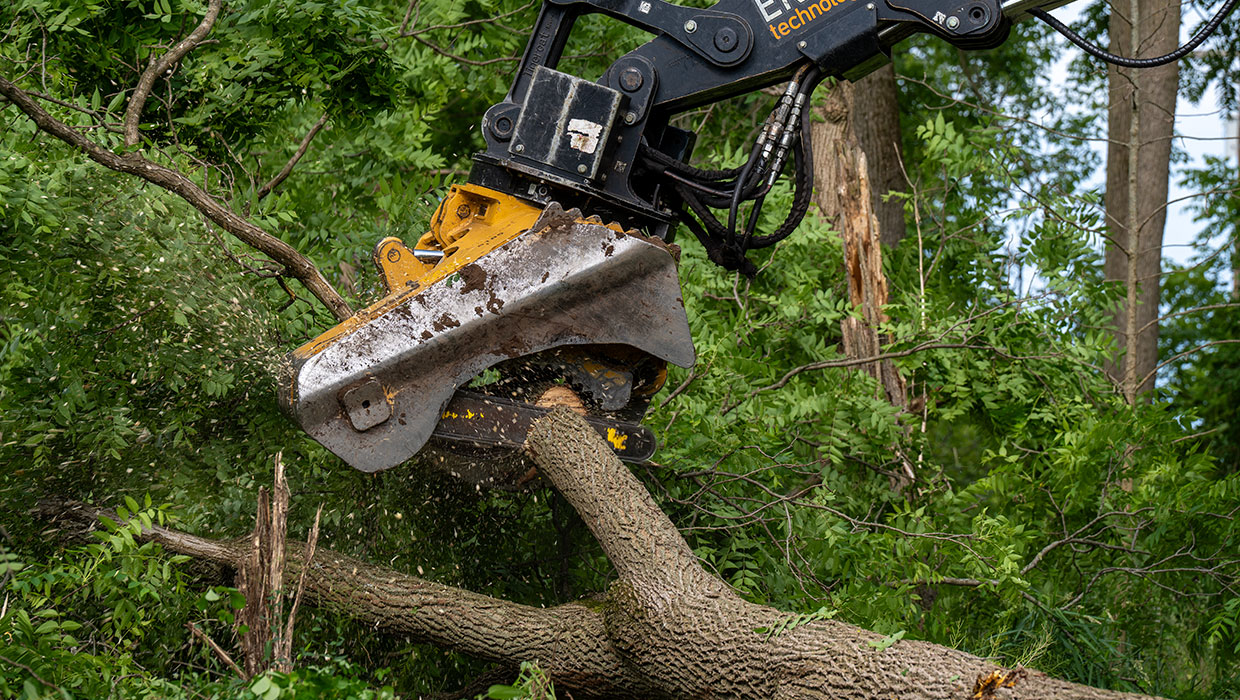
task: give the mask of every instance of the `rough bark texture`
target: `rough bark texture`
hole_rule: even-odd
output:
[[[840,143],[850,150],[859,148],[866,157],[872,209],[877,216],[881,242],[885,247],[897,244],[905,234],[903,203],[896,199],[882,201],[887,192],[907,190],[901,166],[901,139],[898,98],[893,65],[889,64],[855,83],[840,82],[816,110],[824,120],[814,123],[812,136],[815,145],[813,166],[817,188],[814,201],[828,220],[834,221],[841,211],[837,191],[843,183],[834,160],[835,149]]]
[[[577,510],[617,570],[618,578],[602,604],[568,604],[546,609],[523,606],[423,580],[322,550],[307,571],[306,592],[321,605],[335,606],[374,625],[511,666],[522,660],[536,660],[562,688],[570,689],[574,697],[846,699],[859,698],[946,699],[981,698],[1140,698],[1057,681],[1033,670],[1004,670],[978,657],[928,643],[912,641],[885,642],[881,636],[837,621],[818,621],[769,634],[790,615],[740,599],[724,582],[705,571],[677,530],[640,483],[580,416],[559,408],[535,425],[526,444],[541,472]],[[145,536],[174,551],[235,566],[248,557],[249,539],[216,541],[154,527]],[[102,512],[79,505],[54,509],[59,515],[93,523]],[[289,570],[303,567],[301,545],[287,548]],[[992,693],[980,693],[982,684],[1005,685],[996,678],[1010,682]]]
[[[245,630],[241,637],[241,646],[245,675],[249,679],[266,670],[268,649],[271,641],[274,618],[271,609],[271,604],[282,585],[283,569],[283,547],[278,551],[273,547],[274,531],[283,529],[287,511],[287,500],[283,502],[284,512],[273,514],[270,497],[265,488],[260,486],[255,525],[246,555],[237,568],[237,588],[247,602],[237,617],[237,625]],[[273,566],[273,560],[278,558],[279,566]],[[279,521],[278,527],[272,521]]]
[[[307,599],[322,607],[339,610],[372,624],[376,630],[402,634],[479,658],[515,667],[521,660],[536,660],[557,682],[574,689],[574,697],[620,697],[645,694],[651,687],[625,666],[608,643],[601,603],[572,603],[551,608],[525,606],[421,579],[320,548],[315,554],[304,583]],[[251,555],[252,542],[250,536],[229,540],[215,540],[161,527],[145,529],[144,537],[172,551],[236,569]],[[116,520],[117,514],[79,503],[60,504],[46,503],[41,510],[65,528],[94,527],[101,516]],[[292,542],[286,548],[286,573],[291,576],[302,572],[306,543]]]
[[[1160,296],[1161,251],[1165,223],[1170,157],[1178,83],[1178,63],[1147,69],[1125,69],[1109,66],[1109,136],[1105,206],[1111,239],[1106,249],[1105,278],[1124,282],[1126,294],[1115,311],[1117,358],[1107,369],[1130,404],[1154,385],[1153,371],[1157,363],[1158,311]],[[1177,46],[1180,23],[1179,0],[1121,0],[1112,5],[1109,31],[1111,51],[1122,55],[1154,56],[1169,52]]]

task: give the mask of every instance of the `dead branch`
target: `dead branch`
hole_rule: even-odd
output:
[[[514,666],[522,660],[537,659],[550,676],[572,688],[574,697],[650,697],[650,685],[628,668],[609,643],[601,611],[596,604],[569,603],[551,608],[525,606],[439,584],[323,549],[317,549],[312,565],[305,567],[306,544],[294,542],[286,546],[286,559],[291,573],[307,569],[304,591],[308,601],[370,623],[378,631],[405,635],[489,661]],[[141,538],[178,553],[238,569],[250,555],[251,539],[214,540],[159,526],[142,529]],[[99,528],[100,517],[121,522],[114,512],[78,502],[42,502],[36,512],[55,526],[76,532]]]
[[[316,512],[307,543],[303,564],[286,623],[285,629],[274,654],[277,662],[284,661],[286,667],[280,670],[287,672],[291,671],[292,647],[295,618],[304,593],[307,573],[313,565],[315,551],[319,535],[321,516],[324,506],[320,505]]]
[[[185,624],[185,626],[194,636],[204,642],[213,653],[223,662],[240,678],[244,680],[247,676],[226,651],[221,647],[212,639],[191,622]]]
[[[294,168],[307,151],[310,143],[327,122],[329,115],[325,112],[316,122],[302,140],[297,150],[273,178],[259,188],[255,196],[255,201],[260,201],[270,193],[273,189],[281,184],[290,174]]]

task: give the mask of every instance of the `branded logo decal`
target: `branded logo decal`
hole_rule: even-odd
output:
[[[838,6],[855,1],[856,0],[753,0],[762,17],[769,23],[768,28],[777,40],[805,27],[809,23]],[[783,17],[783,21],[775,22]]]

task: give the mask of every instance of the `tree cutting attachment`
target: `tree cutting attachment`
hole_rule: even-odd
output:
[[[552,204],[542,211],[516,198],[477,185],[454,186],[433,217],[431,230],[413,250],[391,237],[377,245],[374,258],[389,293],[384,298],[291,353],[281,379],[281,406],[307,433],[356,468],[369,473],[398,465],[419,451],[434,432],[455,392],[487,369],[504,362],[564,346],[620,346],[657,360],[691,368],[695,357],[677,278],[675,249],[664,243]],[[648,399],[648,394],[619,387],[603,365],[578,360],[570,362],[582,384],[600,386],[600,397],[615,409],[618,395]],[[486,421],[452,421],[442,436],[485,444],[486,433],[504,433],[506,445],[524,440],[520,426],[504,431]],[[615,422],[602,428],[635,435],[633,445],[651,439],[640,427]],[[504,409],[510,419],[527,420],[528,410]]]

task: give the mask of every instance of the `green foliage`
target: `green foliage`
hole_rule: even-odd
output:
[[[795,628],[800,627],[815,621],[834,618],[838,611],[824,606],[815,611],[808,613],[791,615],[782,619],[777,623],[769,627],[760,627],[755,629],[756,633],[763,634],[769,639],[780,635]]]
[[[1235,191],[1237,177],[1232,163],[1211,157],[1201,169],[1188,171],[1184,185],[1209,194],[1194,201],[1196,220],[1206,223],[1189,264],[1170,268],[1162,287],[1168,318],[1160,327],[1160,355],[1170,358],[1209,344],[1181,362],[1172,364],[1162,373],[1168,386],[1175,387],[1169,396],[1185,424],[1203,433],[1204,441],[1226,469],[1240,472],[1240,407],[1236,395],[1240,374],[1240,301],[1236,295],[1235,271],[1240,262],[1240,200]]]
[[[914,411],[893,408],[871,377],[848,367],[839,345],[839,320],[849,313],[837,239],[824,225],[810,225],[775,251],[774,260],[753,283],[723,274],[692,247],[684,252],[690,317],[701,358],[692,376],[674,371],[670,384],[691,384],[649,421],[666,429],[660,457],[673,471],[659,483],[666,505],[705,562],[749,597],[790,610],[839,609],[839,617],[884,634],[934,640],[1085,682],[1169,694],[1223,692],[1233,682],[1231,638],[1210,636],[1229,627],[1228,580],[1196,574],[1190,557],[1225,552],[1238,533],[1230,514],[1240,481],[1187,441],[1166,403],[1126,407],[1098,367],[1109,351],[1105,314],[1116,291],[1091,272],[1100,265],[1093,199],[1058,197],[1008,211],[1028,224],[1012,258],[1003,222],[991,213],[1003,210],[1008,189],[1028,174],[1013,168],[1004,131],[961,127],[943,115],[917,126],[920,160],[911,175],[934,200],[909,200],[924,216],[889,261],[891,296],[884,348],[907,381]],[[1039,286],[1032,295],[1010,286],[1012,265],[1034,269]],[[1184,595],[1200,596],[1206,614],[1188,614],[1181,608]]]
[[[523,661],[520,665],[518,678],[512,685],[491,685],[486,694],[478,696],[478,700],[555,700],[556,696],[554,686],[551,680],[536,662]]]
[[[1099,369],[1109,354],[1108,310],[1121,291],[1101,281],[1098,195],[1082,185],[1097,156],[1066,135],[1097,136],[1096,104],[1072,111],[1038,78],[1058,55],[1043,26],[1023,22],[1002,49],[965,56],[929,37],[899,53],[910,227],[903,243],[884,252],[891,293],[882,349],[907,382],[909,403],[899,407],[841,351],[840,323],[851,316],[840,237],[813,217],[771,252],[754,282],[721,271],[691,242],[682,251],[683,288],[700,363],[668,380],[685,389],[647,418],[663,442],[649,485],[707,565],[748,598],[790,611],[766,636],[832,617],[882,633],[875,647],[926,638],[1088,683],[1189,697],[1224,697],[1240,689],[1240,606],[1221,578],[1191,557],[1226,557],[1239,539],[1234,513],[1239,494],[1235,345],[1224,345],[1165,371],[1160,398],[1127,408]],[[7,522],[0,572],[8,602],[0,617],[0,697],[412,697],[464,685],[481,665],[310,607],[298,614],[295,671],[240,681],[184,628],[189,621],[230,649],[239,596],[226,580],[133,539],[138,523],[166,519],[173,503],[181,528],[227,537],[250,529],[255,488],[269,479],[271,454],[283,449],[294,490],[292,533],[304,532],[318,503],[324,503],[322,546],[458,586],[538,606],[604,589],[610,568],[577,518],[554,493],[484,494],[415,464],[370,476],[351,471],[277,415],[273,380],[280,357],[333,322],[329,315],[261,276],[265,268],[176,197],[95,167],[8,109],[0,112],[0,456],[0,504],[18,514],[51,494],[113,505],[130,518],[69,549],[44,536],[42,522]],[[142,117],[145,150],[307,255],[359,306],[376,298],[369,249],[384,235],[416,239],[446,188],[462,178],[483,111],[504,94],[538,7],[517,1],[421,2],[340,2],[229,1],[207,42],[159,81]],[[0,67],[27,88],[49,94],[52,114],[111,147],[139,70],[201,19],[202,0],[16,0],[0,5]],[[757,94],[681,116],[679,124],[702,132],[697,151],[711,165],[736,164],[772,100]],[[563,65],[591,77],[644,37],[604,18],[583,23]],[[1173,317],[1163,328],[1164,356],[1237,333],[1235,308]],[[1167,279],[1171,310],[1227,302],[1223,255]],[[1222,195],[1204,198],[1200,214],[1235,245],[1236,200]],[[520,678],[489,697],[554,697],[539,667],[523,664]],[[289,179],[260,201],[257,195],[323,115],[328,119]],[[1218,162],[1189,181],[1198,191],[1230,191],[1235,178]],[[770,193],[761,228],[772,229],[792,199],[783,185]]]
[[[0,668],[0,697],[104,697],[117,690],[126,696],[176,692],[176,685],[160,674],[166,668],[151,668],[138,661],[139,650],[147,647],[167,650],[177,637],[167,633],[180,627],[186,615],[187,581],[179,566],[187,557],[164,556],[156,544],[134,542],[142,526],[165,521],[166,508],[152,508],[148,498],[141,507],[131,499],[130,508],[118,509],[122,522],[105,522],[106,529],[94,533],[95,542],[66,551],[60,561],[11,563],[5,594],[9,602],[0,616],[0,654],[8,662]]]

